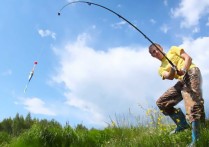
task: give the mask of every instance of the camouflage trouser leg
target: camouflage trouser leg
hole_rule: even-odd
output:
[[[174,106],[178,104],[183,98],[182,99],[181,91],[183,87],[183,83],[179,81],[174,85],[174,86],[170,88],[158,99],[156,103],[159,108],[164,115],[170,115],[174,114],[177,109],[174,108]]]
[[[195,68],[190,69],[186,75],[183,81],[178,81],[174,86],[169,89],[158,99],[156,103],[157,105],[164,115],[170,115],[174,114],[176,110],[174,107],[176,105],[183,99],[184,99],[186,110],[186,117],[189,122],[191,122],[195,120],[199,120],[200,119],[203,123],[205,119],[204,105],[204,101],[202,97],[201,84],[201,74],[198,68],[194,67]]]
[[[204,123],[205,119],[204,105],[204,101],[202,97],[201,82],[201,74],[199,68],[195,67],[191,69],[190,69],[184,78],[184,86],[182,90],[182,95],[184,100],[186,111],[186,119],[190,122],[192,122],[196,120],[202,120],[200,121]]]

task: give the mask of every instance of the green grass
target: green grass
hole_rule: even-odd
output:
[[[172,131],[176,126],[172,124],[169,124],[161,113],[154,110],[150,110],[146,113],[148,118],[147,125],[143,125],[139,124],[131,125],[130,121],[126,118],[120,119],[116,118],[116,122],[111,119],[111,123],[105,128],[101,130],[97,129],[88,129],[81,124],[74,128],[67,124],[63,127],[53,120],[49,122],[47,121],[38,121],[32,124],[32,126],[21,133],[17,136],[11,135],[5,132],[0,132],[0,146],[3,147],[184,147],[188,145],[191,141],[191,128],[177,134],[169,135],[170,131]],[[199,147],[203,147],[208,146],[209,142],[209,121],[206,121],[206,127],[201,130],[201,136],[196,146]]]

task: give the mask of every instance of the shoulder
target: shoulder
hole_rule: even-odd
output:
[[[170,51],[181,50],[184,48],[177,46],[171,46],[170,49]]]
[[[177,46],[171,46],[170,51],[169,49],[169,53],[174,54],[174,53],[180,55],[181,51],[185,50],[181,47]]]

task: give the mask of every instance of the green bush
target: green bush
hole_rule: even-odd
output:
[[[184,147],[188,145],[191,141],[191,128],[184,131],[174,135],[169,135],[169,132],[175,128],[175,125],[163,124],[161,115],[153,115],[150,113],[148,113],[154,121],[151,122],[146,125],[130,126],[115,125],[114,121],[112,121],[112,125],[110,125],[106,128],[100,130],[92,128],[93,129],[87,129],[84,125],[80,124],[73,128],[67,123],[63,128],[59,123],[54,120],[49,121],[47,120],[32,120],[28,117],[29,122],[26,129],[24,125],[19,125],[20,127],[23,126],[22,128],[17,127],[12,119],[4,120],[0,127],[0,146],[3,147],[133,147],[137,146],[141,147],[160,146],[173,146]],[[196,147],[208,146],[209,142],[209,121],[206,121],[205,128],[202,128],[201,133],[201,137],[197,143]],[[21,120],[22,124],[27,124],[23,121],[26,119],[19,117],[15,117],[17,124],[19,124],[18,120]],[[16,134],[11,131],[13,125],[16,130]],[[157,118],[154,117],[157,116]]]
[[[6,132],[0,132],[0,146],[3,146],[3,144],[6,144],[10,142],[11,140],[11,136]]]

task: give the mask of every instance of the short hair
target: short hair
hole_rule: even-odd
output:
[[[152,50],[157,49],[156,46],[160,49],[162,49],[162,47],[157,43],[152,43],[149,47],[149,52]]]

